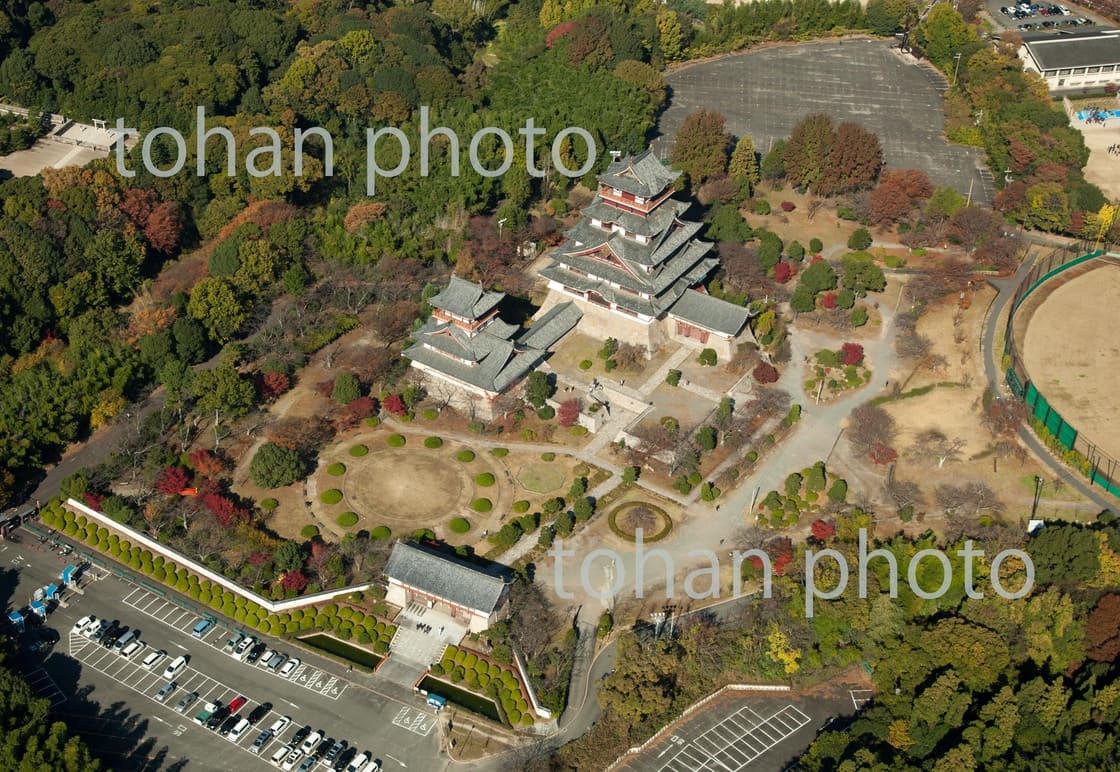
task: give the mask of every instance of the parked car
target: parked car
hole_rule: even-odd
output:
[[[234,656],[240,660],[244,660],[250,650],[255,643],[255,639],[251,637],[246,637],[240,641],[232,652]]]
[[[346,772],[360,772],[370,759],[370,755],[368,751],[360,753],[354,757],[346,768]]]
[[[315,766],[316,762],[316,758],[312,756],[304,759],[297,769],[297,772],[308,772]]]
[[[239,695],[230,702],[229,705],[230,710],[235,713],[243,707],[248,701],[246,697],[242,695]]]
[[[214,626],[214,622],[209,619],[202,619],[192,628],[192,635],[197,638],[203,638],[210,628]]]
[[[244,718],[241,718],[234,726],[229,733],[227,738],[232,742],[238,742],[244,734],[251,726],[251,722]]]
[[[169,695],[177,688],[176,682],[172,681],[166,683],[155,696],[156,702],[164,702]]]
[[[275,735],[279,736],[291,723],[291,719],[286,716],[282,716],[274,721],[270,727],[270,729]]]
[[[276,750],[274,752],[269,761],[275,766],[281,766],[283,762],[293,751],[292,745],[282,745]]]
[[[113,651],[119,653],[128,645],[139,638],[139,631],[134,629],[126,632],[114,640],[112,647]]]
[[[283,761],[279,767],[286,772],[290,772],[295,769],[304,755],[302,751],[298,750],[291,750],[288,755]]]
[[[249,751],[254,754],[259,754],[264,745],[271,739],[274,734],[271,729],[265,729],[259,733],[250,747]]]
[[[114,621],[113,625],[111,625],[107,632],[102,635],[99,641],[103,647],[110,648],[127,632],[127,626],[121,626],[119,622]]]
[[[231,711],[229,706],[219,706],[206,721],[206,728],[213,730],[217,730],[225,720],[229,718]]]
[[[378,772],[381,768],[380,761],[375,759],[367,763],[362,772]]]
[[[261,642],[252,647],[245,656],[244,661],[250,664],[255,664],[261,657],[268,647],[265,643]]]
[[[227,717],[222,723],[218,729],[219,736],[228,737],[229,733],[241,722],[245,719],[235,714]]]
[[[145,669],[152,670],[158,662],[166,656],[166,651],[162,650],[153,650],[146,655],[142,662],[142,665]]]
[[[335,772],[344,772],[350,761],[357,753],[357,748],[350,747],[343,750],[329,766]]]
[[[244,633],[234,632],[223,646],[223,652],[232,654],[235,649],[245,637]]]
[[[72,633],[77,634],[84,634],[88,628],[98,623],[98,621],[96,617],[92,615],[87,615],[79,620],[72,629]]]
[[[277,672],[280,667],[287,661],[288,657],[286,654],[279,652],[274,652],[273,656],[265,663],[267,669],[273,672]]]
[[[299,744],[307,740],[307,736],[311,733],[311,726],[305,726],[300,729],[297,729],[296,734],[291,736],[291,743],[293,747],[299,747]]]
[[[302,754],[310,754],[314,748],[318,745],[323,738],[321,730],[317,730],[309,733],[303,740],[302,745],[300,745],[299,749]]]
[[[93,640],[98,640],[104,632],[108,629],[111,624],[108,620],[97,620],[95,624],[91,624],[83,631],[83,635],[87,638]]]
[[[273,705],[269,702],[266,702],[259,705],[250,712],[248,719],[251,724],[255,724],[269,712],[272,710]]]
[[[260,656],[257,664],[263,667],[263,666],[267,665],[268,661],[276,654],[276,650],[271,648],[265,648],[264,653]]]
[[[179,655],[167,665],[163,673],[163,678],[170,679],[179,673],[185,666],[188,660],[187,655]]]
[[[343,740],[335,741],[327,751],[323,760],[329,765],[334,763],[339,757],[341,753],[345,750],[348,745],[347,741]]]
[[[314,749],[313,754],[316,758],[323,759],[328,751],[334,746],[335,742],[334,738],[326,738]]]
[[[290,658],[279,668],[278,673],[281,676],[286,678],[290,677],[295,670],[301,664],[301,660],[298,658]]]
[[[184,695],[175,706],[175,710],[181,714],[185,714],[193,704],[197,700],[199,696],[198,692],[191,692]]]
[[[130,659],[135,655],[144,649],[146,645],[143,641],[136,639],[124,646],[120,651],[120,655],[126,659]]]

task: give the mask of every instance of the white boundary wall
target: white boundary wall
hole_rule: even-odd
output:
[[[731,684],[720,688],[720,689],[686,708],[675,720],[671,721],[659,730],[652,736],[639,746],[632,747],[620,756],[611,766],[607,768],[607,772],[616,769],[627,757],[641,752],[654,743],[666,732],[672,729],[677,723],[696,711],[707,705],[725,692],[748,691],[779,692],[791,692],[789,685],[740,684]]]
[[[539,703],[530,679],[521,654],[516,646],[511,647],[513,655],[514,661],[523,683],[534,711],[539,717],[547,720],[552,718],[552,714],[550,710],[544,707]]]
[[[139,544],[156,553],[228,590],[257,604],[271,613],[278,613],[331,600],[338,597],[366,590],[375,585],[370,583],[323,592],[288,600],[276,602],[264,598],[242,587],[238,584],[126,526],[71,498],[66,501],[66,506],[111,529],[120,532],[133,543]]]

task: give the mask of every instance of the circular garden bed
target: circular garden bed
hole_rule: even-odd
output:
[[[643,530],[643,543],[655,542],[664,538],[672,531],[673,521],[664,509],[644,501],[625,502],[614,508],[608,515],[609,527],[616,535],[628,541],[635,541],[637,529]]]

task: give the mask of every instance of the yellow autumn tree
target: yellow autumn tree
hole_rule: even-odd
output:
[[[792,646],[789,641],[788,637],[777,625],[772,623],[767,637],[768,648],[767,655],[773,660],[781,664],[786,674],[791,675],[797,672],[800,668],[801,650]]]
[[[897,719],[890,724],[888,729],[887,742],[893,747],[901,751],[906,751],[916,743],[910,734],[908,721],[901,719]]]

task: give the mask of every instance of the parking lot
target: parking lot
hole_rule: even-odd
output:
[[[690,717],[669,729],[641,753],[626,759],[620,768],[634,772],[738,772],[742,770],[782,770],[810,745],[818,730],[834,717],[854,713],[848,689],[837,685],[809,698],[794,693],[748,692],[725,693]]]
[[[788,138],[794,125],[806,115],[824,112],[836,122],[851,121],[878,135],[887,165],[897,168],[916,168],[926,171],[935,185],[949,186],[981,203],[990,204],[995,192],[982,151],[948,143],[943,136],[945,121],[941,95],[947,86],[944,78],[894,52],[887,41],[847,40],[776,46],[713,59],[677,69],[665,78],[672,93],[670,107],[661,117],[658,129],[662,136],[654,143],[657,152],[666,156],[676,133],[686,116],[699,109],[715,109],[726,117],[726,129],[736,136],[751,135],[757,150],[764,155],[777,139]]]
[[[447,762],[439,751],[435,716],[420,697],[364,674],[346,673],[346,667],[285,642],[257,635],[270,647],[302,660],[286,678],[259,665],[239,661],[221,649],[235,624],[221,618],[200,641],[190,631],[201,617],[173,601],[99,570],[89,573],[103,577],[87,586],[83,595],[72,595],[46,618],[46,626],[59,632],[62,640],[51,650],[35,653],[23,648],[14,662],[28,678],[35,692],[51,700],[55,715],[66,720],[114,770],[226,770],[265,769],[272,754],[304,724],[374,755],[389,772],[395,769],[437,769]],[[0,543],[0,579],[11,608],[24,606],[33,589],[58,580],[59,571],[74,559],[60,557],[25,533],[21,544]],[[240,694],[249,701],[238,713],[244,717],[263,702],[273,705],[235,744],[192,721],[208,699],[228,702]],[[77,620],[89,614],[137,629],[147,648],[128,659],[70,631]],[[186,667],[174,677],[177,686],[162,704],[153,698],[166,681],[162,676],[166,662],[182,653],[190,658]],[[282,715],[292,720],[279,739],[271,738],[256,756],[248,751],[260,732]],[[166,650],[166,657],[150,671],[141,666],[145,655],[154,650]],[[174,710],[181,697],[192,691],[200,695],[183,715]]]

